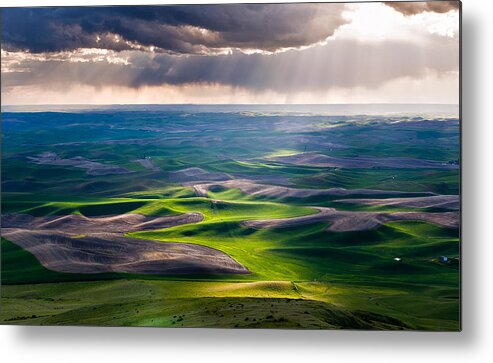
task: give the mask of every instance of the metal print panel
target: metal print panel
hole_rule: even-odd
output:
[[[460,331],[460,5],[457,1],[415,2],[245,4],[166,6],[2,8],[2,165],[1,318],[2,324],[183,327],[399,330]]]

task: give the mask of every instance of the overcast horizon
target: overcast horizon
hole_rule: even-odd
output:
[[[435,2],[377,3],[224,4],[212,5],[89,7],[2,8],[2,106],[17,105],[65,105],[250,104],[263,105],[302,104],[432,104],[455,105],[459,104],[459,3],[454,1]]]

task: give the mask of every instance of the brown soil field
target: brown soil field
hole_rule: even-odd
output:
[[[180,215],[165,217],[151,217],[138,214],[123,214],[114,216],[102,217],[88,217],[78,214],[73,214],[62,216],[53,216],[35,217],[24,214],[15,214],[2,216],[2,228],[18,228],[34,230],[58,230],[65,233],[77,235],[91,233],[123,233],[147,230],[153,230],[162,229],[184,224],[197,223],[203,220],[203,215],[200,213],[188,213]]]
[[[107,273],[112,272],[146,274],[244,274],[249,272],[246,268],[224,253],[208,247],[193,244],[177,243],[166,243],[125,237],[114,233],[94,233],[81,237],[76,237],[59,231],[43,230],[30,230],[15,228],[5,228],[2,232],[3,237],[32,253],[44,267],[57,272],[74,273]]]
[[[360,231],[373,229],[385,223],[395,221],[407,221],[407,220],[427,222],[450,228],[459,228],[459,214],[456,212],[432,213],[422,212],[399,212],[395,213],[363,212],[339,211],[333,208],[316,207],[320,213],[301,217],[276,219],[246,221],[242,223],[246,226],[256,228],[284,228],[310,224],[321,222],[327,222],[331,224],[327,229],[328,231],[337,232]]]
[[[188,213],[183,215],[168,217],[149,217],[137,214],[128,214],[106,217],[90,218],[79,215],[36,217],[21,214],[2,216],[2,237],[20,246],[33,254],[43,266],[53,271],[75,273],[92,273],[119,272],[145,274],[239,274],[250,273],[247,269],[223,252],[207,247],[193,244],[160,242],[126,237],[123,233],[135,231],[162,229],[182,224],[197,223],[204,219],[201,213]]]
[[[337,196],[366,195],[405,196],[413,196],[426,194],[431,195],[435,193],[419,193],[395,191],[390,191],[370,189],[347,189],[341,188],[319,189],[312,189],[294,188],[274,185],[262,184],[246,179],[235,179],[233,180],[219,181],[207,183],[191,184],[197,196],[207,197],[209,189],[213,187],[222,187],[230,189],[239,189],[246,194],[266,196],[277,198],[291,197],[300,198],[319,196]]]
[[[56,153],[50,152],[46,152],[32,157],[27,158],[33,163],[41,165],[48,165],[72,167],[85,169],[87,174],[90,175],[97,176],[115,174],[126,174],[132,172],[122,167],[91,161],[81,156],[65,159],[60,158]]]
[[[397,198],[375,199],[346,199],[336,200],[335,202],[369,205],[384,205],[415,208],[439,208],[453,210],[458,210],[460,207],[460,203],[459,196],[455,195],[435,195],[437,196],[421,197]]]
[[[445,161],[439,161],[400,157],[389,157],[385,158],[371,157],[334,157],[321,154],[309,153],[299,154],[286,156],[282,156],[270,158],[270,160],[291,164],[302,165],[308,165],[326,167],[351,168],[372,168],[376,167],[397,168],[424,168],[457,169],[459,166],[455,164],[450,164]]]

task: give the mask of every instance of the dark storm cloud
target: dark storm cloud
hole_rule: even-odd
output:
[[[53,52],[86,48],[100,48],[120,51],[141,46],[148,47],[152,46],[161,51],[185,54],[201,54],[226,48],[251,49],[274,51],[284,48],[305,46],[322,41],[333,34],[336,29],[345,22],[341,15],[345,5],[337,4],[295,4],[271,5],[251,4],[227,5],[158,6],[106,7],[76,7],[3,9],[2,14],[3,26],[2,33],[3,49],[11,50],[26,50],[34,53]]]
[[[353,40],[336,39],[323,46],[316,46],[302,51],[294,50],[270,55],[256,54],[249,55],[238,52],[229,55],[201,56],[196,55],[178,56],[163,54],[151,54],[133,51],[128,58],[129,65],[101,62],[72,62],[47,60],[43,61],[29,60],[22,61],[12,67],[12,72],[2,74],[4,87],[36,84],[63,89],[67,85],[85,84],[96,87],[117,86],[136,88],[147,86],[197,84],[218,84],[258,91],[270,90],[280,92],[323,90],[337,87],[346,88],[359,87],[376,88],[391,80],[402,77],[421,78],[430,70],[440,75],[458,69],[458,51],[456,41],[435,37],[425,46],[403,41],[373,42],[366,43]]]
[[[460,1],[432,1],[428,2],[385,2],[386,5],[391,7],[407,16],[411,15],[415,15],[424,12],[428,12],[445,13],[454,10],[458,10],[460,5]]]

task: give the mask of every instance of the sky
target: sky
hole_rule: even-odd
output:
[[[1,76],[2,105],[53,104],[184,104],[191,103],[246,104],[427,103],[458,104],[459,97],[459,3],[454,1],[435,2],[252,4],[102,7],[2,8]]]

